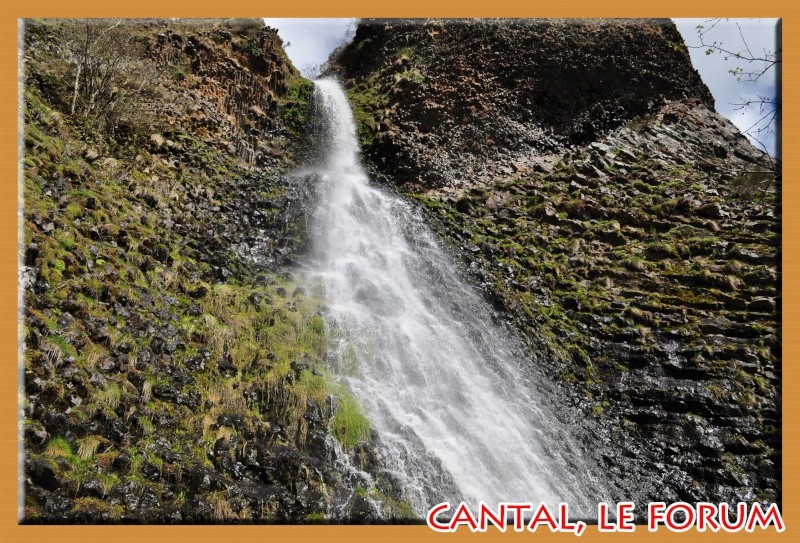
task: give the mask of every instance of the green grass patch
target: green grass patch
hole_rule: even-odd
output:
[[[333,434],[347,450],[351,450],[360,442],[365,441],[369,438],[370,426],[358,402],[351,394],[345,392],[340,395],[336,412],[330,424]]]

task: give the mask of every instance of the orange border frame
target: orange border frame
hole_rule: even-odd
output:
[[[0,443],[0,541],[7,542],[45,541],[49,539],[90,542],[178,541],[218,543],[223,537],[242,541],[364,541],[405,542],[433,540],[486,542],[518,540],[570,541],[576,538],[570,534],[500,532],[439,534],[423,526],[22,526],[17,524],[17,442],[18,248],[18,137],[17,19],[33,17],[216,17],[253,16],[290,17],[400,16],[437,17],[635,17],[674,16],[782,17],[783,38],[783,250],[794,258],[783,258],[783,362],[783,409],[783,517],[787,526],[786,532],[728,533],[648,533],[643,525],[631,534],[601,534],[589,526],[580,541],[695,541],[699,539],[718,541],[796,541],[800,532],[800,467],[792,461],[798,458],[800,407],[797,396],[800,379],[800,281],[800,213],[800,132],[797,95],[800,85],[800,3],[780,0],[705,0],[674,0],[657,8],[639,0],[584,0],[538,6],[518,0],[448,0],[435,6],[428,0],[410,0],[385,4],[371,0],[351,0],[338,6],[324,0],[270,0],[261,4],[255,0],[208,1],[204,0],[139,0],[136,6],[95,5],[90,0],[0,0],[0,246]]]

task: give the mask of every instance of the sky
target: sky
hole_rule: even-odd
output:
[[[307,77],[313,77],[316,73],[316,68],[325,62],[332,51],[341,44],[353,38],[356,19],[289,18],[279,19],[265,18],[265,24],[278,30],[279,35],[284,42],[285,49],[293,64]]]
[[[749,65],[741,60],[719,53],[706,54],[706,48],[700,47],[697,26],[711,27],[714,19],[673,19],[689,49],[693,64],[714,96],[717,111],[729,119],[744,132],[751,128],[770,108],[761,113],[758,105],[738,110],[736,104],[763,96],[774,101],[779,87],[777,78],[779,66],[768,71],[755,83],[740,81],[728,71],[739,67],[746,71],[764,67],[763,63],[756,62]],[[765,52],[775,52],[778,48],[777,19],[722,19],[717,26],[709,30],[702,40],[706,43],[720,42],[723,47],[734,53],[749,50],[756,56],[763,56]],[[775,132],[763,132],[759,138],[766,149],[773,157],[777,154],[776,128]]]
[[[761,56],[765,52],[777,51],[777,19],[722,19],[711,29],[714,19],[673,19],[689,49],[693,64],[714,96],[717,111],[729,119],[744,132],[750,130],[748,137],[755,133],[753,126],[768,110],[761,112],[758,105],[738,110],[736,104],[762,96],[771,101],[775,100],[778,87],[776,67],[769,71],[756,82],[740,81],[729,71],[738,67],[744,70],[759,68],[759,63],[748,64],[740,60],[720,53],[706,54],[707,48],[702,47],[696,26],[701,25],[708,29],[703,39],[707,43],[719,42],[722,46],[734,53],[748,49],[756,56]],[[287,53],[295,66],[306,76],[313,77],[319,65],[323,64],[334,49],[353,37],[356,19],[265,19],[266,24],[277,29],[285,44]],[[776,133],[780,131],[776,128],[773,132],[765,131],[759,137],[760,142],[753,142],[775,156],[777,152]]]

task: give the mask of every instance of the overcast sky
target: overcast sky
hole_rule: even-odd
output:
[[[692,61],[715,98],[717,111],[730,119],[743,131],[750,129],[766,111],[760,112],[757,105],[739,111],[734,104],[764,96],[771,100],[775,99],[778,86],[776,78],[778,70],[772,69],[756,83],[740,81],[729,71],[738,67],[743,69],[756,68],[758,64],[748,65],[734,58],[725,59],[723,54],[715,53],[707,56],[704,48],[690,49]],[[353,36],[355,19],[265,19],[266,24],[278,29],[279,34],[287,45],[286,50],[293,63],[306,76],[314,75],[315,67],[325,62],[332,51]],[[757,56],[777,50],[777,19],[723,19],[712,29],[708,31],[704,39],[708,43],[718,42],[735,53],[749,48],[752,53]],[[696,26],[700,25],[711,26],[710,19],[673,19],[688,46],[700,46]],[[775,133],[762,133],[760,139],[770,153],[776,155],[776,142]]]

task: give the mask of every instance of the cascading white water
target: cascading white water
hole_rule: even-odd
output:
[[[591,517],[596,503],[606,494],[567,429],[555,416],[552,393],[535,375],[512,333],[494,322],[491,309],[462,277],[457,266],[416,212],[403,198],[372,186],[359,161],[359,147],[351,109],[338,81],[317,80],[315,100],[325,123],[324,157],[318,170],[321,186],[314,227],[316,274],[324,289],[328,323],[333,336],[339,339],[338,359],[333,371],[355,394],[380,437],[382,459],[402,483],[404,496],[419,515],[442,500],[496,503],[500,501],[546,501],[550,506],[565,500],[577,514]]]

